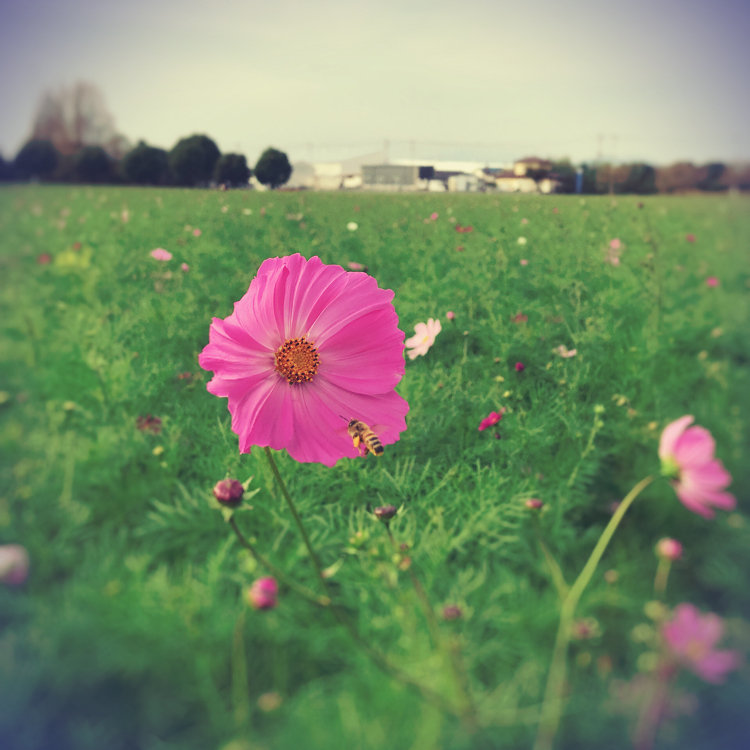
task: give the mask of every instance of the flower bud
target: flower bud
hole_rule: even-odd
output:
[[[461,618],[462,614],[463,614],[461,608],[456,605],[446,605],[443,609],[443,618],[446,620],[455,620]]]
[[[679,541],[671,538],[662,538],[657,543],[655,549],[657,556],[674,562],[682,557],[683,547]]]
[[[213,491],[214,496],[220,504],[232,507],[236,507],[240,505],[243,497],[244,489],[242,483],[235,479],[225,479],[220,481],[214,486]]]
[[[23,546],[15,544],[8,545],[0,545],[0,583],[14,586],[18,586],[24,583],[28,577],[29,567],[29,557],[27,551]]]
[[[377,518],[382,521],[388,521],[394,517],[397,513],[397,509],[396,506],[389,504],[390,505],[380,506],[375,508],[373,512],[376,517]]]
[[[542,500],[535,498],[530,498],[525,501],[525,507],[532,510],[540,510],[544,504]]]
[[[256,580],[246,592],[246,597],[249,605],[255,609],[262,610],[273,609],[277,603],[278,585],[276,581],[273,577],[265,577]]]

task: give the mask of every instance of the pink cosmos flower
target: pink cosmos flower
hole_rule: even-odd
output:
[[[544,504],[542,500],[537,498],[530,498],[525,501],[525,507],[531,510],[540,510]]]
[[[528,223],[528,219],[526,218],[522,218],[521,220],[521,224],[523,225],[527,225]]]
[[[391,302],[395,293],[378,287],[375,279],[363,273],[349,273],[339,266],[323,264],[317,256],[308,259],[298,254],[265,260],[244,296],[235,304],[233,313],[224,319],[213,318],[209,332],[209,342],[200,355],[199,366],[215,373],[207,387],[209,392],[228,399],[233,431],[238,435],[240,452],[248,453],[253,445],[287,450],[294,460],[334,465],[340,458],[360,455],[347,431],[348,420],[357,419],[369,424],[384,445],[395,443],[406,426],[404,418],[409,404],[393,390],[404,374],[403,347],[404,333],[398,329],[398,318]]]
[[[0,545],[0,583],[15,586],[21,585],[28,579],[29,565],[29,558],[27,550],[23,546],[16,544],[10,544],[8,545]]]
[[[688,233],[685,238],[687,242],[693,243],[696,241],[696,237],[693,233]]]
[[[495,425],[502,419],[505,412],[505,408],[501,408],[499,412],[493,411],[486,417],[480,421],[478,428],[479,431],[483,431],[490,427]]]
[[[519,361],[515,363],[515,369],[517,372],[521,372],[525,370],[525,364]]]
[[[718,278],[714,276],[709,276],[706,280],[705,282],[707,286],[712,288],[717,287],[721,284]]]
[[[367,267],[360,263],[356,262],[349,262],[348,261],[347,266],[350,270],[357,271],[365,271]]]
[[[679,541],[671,538],[662,538],[657,542],[655,550],[658,556],[666,559],[672,561],[678,560],[682,557],[683,547]]]
[[[199,237],[202,235],[202,231],[198,228],[194,228],[192,232],[193,236],[198,237]]]
[[[731,483],[731,477],[720,460],[714,458],[715,442],[711,435],[705,428],[698,426],[688,427],[694,420],[693,415],[686,415],[667,425],[661,435],[658,453],[662,463],[662,473],[672,479],[672,484],[681,502],[690,510],[707,518],[713,518],[715,514],[712,506],[726,510],[733,510],[737,502],[732,494],[722,491]]]
[[[455,315],[454,311],[447,311],[446,314],[446,318],[451,321],[455,319]]]
[[[437,212],[433,212],[430,216],[429,218],[433,221],[435,221],[439,218],[439,214]]]
[[[165,262],[171,260],[173,256],[170,252],[162,248],[156,248],[150,252],[151,257],[159,261]]]
[[[431,318],[425,323],[419,323],[415,325],[415,335],[411,337],[404,342],[407,348],[407,352],[409,359],[413,360],[418,356],[422,356],[426,354],[434,342],[436,337],[442,330],[441,324],[439,319],[435,320]]]
[[[739,667],[740,655],[737,651],[715,650],[715,646],[723,636],[724,626],[722,619],[713,613],[702,615],[698,609],[689,603],[682,603],[675,608],[672,619],[664,624],[661,631],[668,650],[676,661],[709,683],[722,683],[728,672]]]
[[[521,312],[519,312],[512,318],[512,322],[517,323],[524,323],[528,322],[528,316],[526,315]]]
[[[189,272],[190,268],[190,267],[187,263],[183,262],[180,267],[182,271],[186,273]]]
[[[621,241],[619,238],[615,238],[609,241],[609,248],[612,250],[617,251],[621,249],[622,245]]]
[[[520,261],[520,265],[523,266],[527,266],[529,262],[528,259],[521,259]]]
[[[41,253],[37,258],[37,263],[41,265],[47,265],[51,263],[52,259],[52,255],[49,253]]]
[[[248,602],[254,609],[265,610],[274,608],[277,603],[278,585],[274,577],[265,577],[256,580],[247,591],[247,598]]]

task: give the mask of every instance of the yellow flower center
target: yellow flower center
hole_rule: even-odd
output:
[[[278,373],[285,377],[290,384],[310,382],[317,372],[319,365],[319,358],[316,347],[303,337],[288,340],[275,352],[275,368]]]

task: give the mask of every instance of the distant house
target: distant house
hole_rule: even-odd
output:
[[[460,173],[449,176],[447,180],[447,187],[450,192],[476,192],[480,190],[481,185],[480,180],[476,175],[464,173]]]
[[[404,191],[417,190],[422,186],[419,177],[419,167],[414,165],[386,164],[362,165],[362,187],[366,189],[398,191]]]
[[[552,168],[552,163],[547,160],[531,156],[515,161],[513,167],[513,173],[517,176],[521,177],[531,173],[547,172]]]
[[[513,171],[504,171],[495,175],[495,184],[497,189],[501,192],[512,192],[533,193],[539,191],[539,186],[536,180],[529,176],[518,175]]]

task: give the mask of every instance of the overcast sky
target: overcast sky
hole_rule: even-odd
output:
[[[381,149],[388,139],[390,157],[477,159],[497,164],[530,154],[590,161],[600,153],[618,160],[643,159],[654,162],[750,159],[750,98],[748,94],[750,3],[746,0],[458,0],[265,0],[128,0],[0,0],[0,153],[11,158],[26,139],[41,93],[83,79],[101,88],[119,131],[134,142],[140,139],[168,149],[182,136],[206,132],[223,151],[240,151],[252,165],[264,147],[273,145],[287,152],[292,160],[329,161]]]

